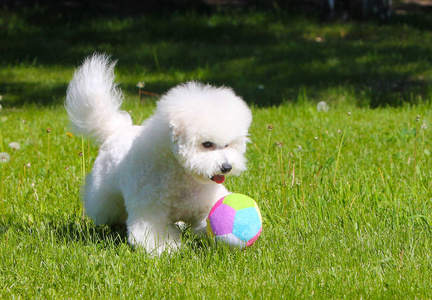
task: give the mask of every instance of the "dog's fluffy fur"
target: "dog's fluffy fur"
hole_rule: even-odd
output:
[[[87,176],[84,192],[85,211],[98,224],[109,224],[126,223],[128,231],[128,240],[131,245],[143,246],[147,251],[159,253],[165,250],[174,249],[180,245],[180,231],[174,223],[181,221],[191,225],[195,232],[206,234],[206,216],[217,200],[229,193],[222,183],[226,174],[238,175],[246,168],[244,155],[248,138],[248,130],[252,119],[251,112],[243,100],[226,87],[214,87],[193,82],[175,87],[162,96],[153,115],[140,126],[134,126],[128,113],[119,110],[123,95],[114,82],[114,62],[110,62],[107,56],[95,54],[87,59],[75,73],[67,89],[66,108],[76,132],[93,137],[101,144],[92,172]]]

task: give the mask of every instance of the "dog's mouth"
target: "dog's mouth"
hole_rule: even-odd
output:
[[[222,184],[225,180],[225,176],[223,175],[213,175],[211,178],[211,180],[217,183],[218,184]]]

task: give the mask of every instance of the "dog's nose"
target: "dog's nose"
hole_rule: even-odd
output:
[[[221,167],[221,172],[225,174],[226,173],[230,172],[232,169],[232,165],[227,162],[224,162]]]

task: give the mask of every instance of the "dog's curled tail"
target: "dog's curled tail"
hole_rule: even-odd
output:
[[[79,69],[75,71],[74,76],[68,86],[65,106],[73,126],[74,131],[83,135],[94,137],[99,143],[105,141],[113,132],[122,127],[132,125],[132,121],[130,116],[127,112],[119,110],[123,97],[121,90],[114,84],[114,67],[117,62],[111,62],[108,56],[101,54],[96,54],[87,58]]]

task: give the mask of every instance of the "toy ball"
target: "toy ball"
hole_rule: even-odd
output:
[[[260,211],[255,201],[251,198],[245,195],[236,193],[232,193],[218,200],[211,210],[207,219],[207,231],[210,237],[214,237],[216,243],[223,243],[229,246],[229,248],[245,248],[251,246],[257,239],[261,233],[262,229],[262,219]]]

